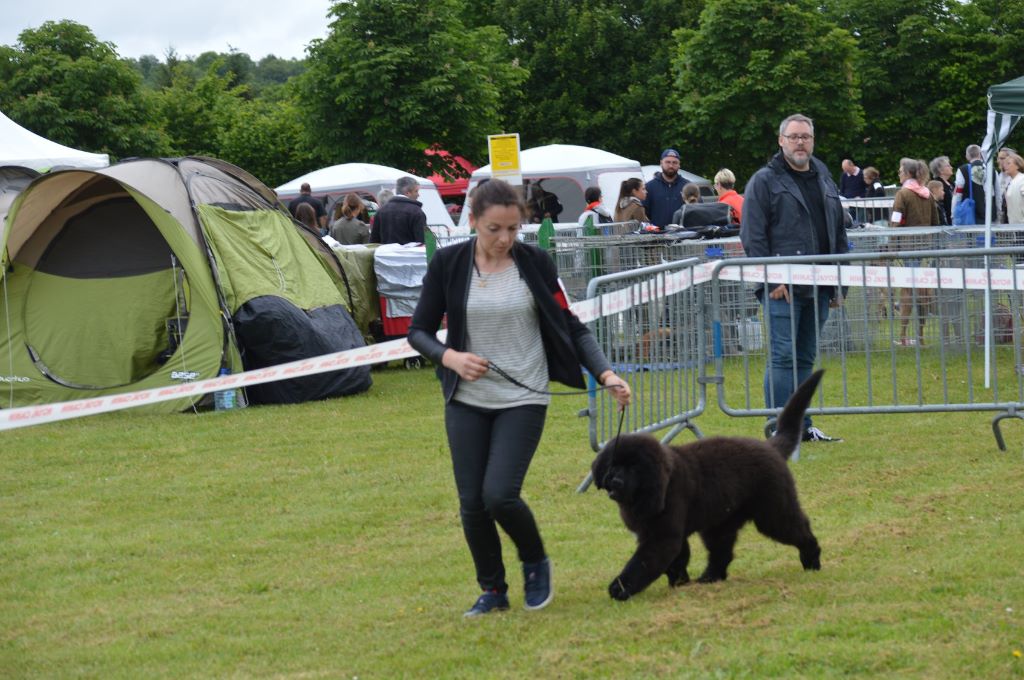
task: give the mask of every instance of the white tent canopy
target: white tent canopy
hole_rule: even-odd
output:
[[[0,165],[9,165],[26,167],[41,172],[57,166],[67,166],[86,169],[98,169],[109,166],[109,157],[105,154],[91,153],[64,146],[36,134],[22,127],[0,112]]]
[[[554,144],[523,150],[520,155],[520,164],[524,183],[541,181],[543,189],[556,194],[563,208],[557,222],[575,222],[586,206],[583,195],[588,186],[599,186],[602,192],[602,203],[609,214],[614,214],[614,207],[622,181],[632,177],[643,178],[639,162],[598,149],[584,146]],[[486,165],[472,173],[468,188],[469,192],[484,179],[491,177],[491,165]],[[459,226],[468,226],[468,210],[463,209]]]
[[[407,176],[415,178],[420,186],[419,200],[427,217],[427,223],[431,226],[442,226],[448,229],[455,227],[444,205],[436,186],[430,180],[393,168],[374,164],[358,163],[346,163],[320,169],[294,179],[276,188],[279,199],[287,204],[291,199],[299,195],[301,184],[309,183],[313,195],[336,199],[350,192],[369,194],[375,197],[382,189],[394,190],[396,182],[400,177]]]

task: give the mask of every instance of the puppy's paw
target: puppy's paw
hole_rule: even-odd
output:
[[[697,580],[698,583],[707,584],[726,580],[726,576],[708,571],[705,571]]]
[[[685,571],[681,573],[668,573],[666,574],[669,586],[673,588],[686,585],[691,582],[688,575]]]
[[[811,549],[801,552],[800,557],[802,565],[805,570],[814,570],[816,571],[821,569],[820,556],[820,548],[815,546]]]
[[[624,601],[630,599],[631,593],[627,590],[620,577],[616,577],[609,585],[608,591],[611,598],[620,601]]]

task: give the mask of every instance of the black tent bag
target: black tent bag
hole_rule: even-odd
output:
[[[306,312],[285,299],[274,296],[261,296],[246,302],[234,315],[235,332],[242,351],[243,365],[247,371],[365,346],[364,340],[348,311],[341,304],[318,308]],[[246,387],[246,394],[251,404],[274,404],[297,403],[365,392],[372,385],[369,365]]]

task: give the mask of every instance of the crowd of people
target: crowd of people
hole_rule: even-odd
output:
[[[931,222],[914,226],[936,226],[984,224],[986,207],[985,170],[980,146],[973,144],[965,149],[964,163],[955,169],[948,156],[938,156],[929,162],[915,160],[915,168],[902,159],[899,165],[903,175],[898,177],[898,193],[909,182],[931,189],[939,211]],[[1020,207],[1024,203],[1023,180],[1016,180],[1024,160],[1013,148],[1003,147],[997,154],[995,171],[994,194],[990,202],[992,210],[992,224],[1024,224],[1024,212]],[[843,159],[839,190],[844,198],[869,198],[885,196],[885,190],[880,180],[878,170],[872,167],[861,169],[850,159]],[[958,214],[957,207],[966,200],[971,202],[972,210],[961,210]],[[893,220],[896,225],[911,226],[904,222]]]
[[[599,187],[589,187],[585,192],[586,207],[577,220],[581,227],[590,218],[594,225],[607,222],[637,222],[656,230],[663,230],[673,225],[683,225],[688,206],[703,203],[699,187],[682,176],[680,172],[680,154],[676,149],[668,148],[661,153],[660,168],[651,180],[645,182],[640,178],[629,178],[621,182],[619,194],[614,203],[614,213],[610,216],[601,205],[603,198]],[[724,167],[715,175],[713,187],[719,202],[730,206],[724,221],[739,225],[742,216],[743,196],[735,190],[736,179],[734,173]]]
[[[345,245],[372,243],[393,243],[400,244],[425,242],[426,216],[419,200],[419,183],[415,178],[406,176],[397,180],[395,190],[383,189],[371,201],[354,192],[346,194],[334,204],[329,221],[322,201],[312,195],[309,183],[301,184],[299,196],[289,203],[288,208],[295,219],[322,236],[329,236],[340,244]]]
[[[294,218],[343,244],[422,242],[427,220],[418,199],[419,185],[413,177],[400,178],[395,193],[384,188],[373,201],[352,192],[341,197],[328,215],[321,200],[311,195],[310,185],[303,183],[299,195],[287,205]],[[680,153],[669,147],[661,153],[660,168],[648,182],[636,177],[622,181],[610,214],[599,186],[585,188],[585,206],[577,221],[582,226],[590,218],[595,225],[611,222],[638,222],[658,231],[682,223],[686,204],[707,203],[696,186],[680,174]],[[928,162],[916,159],[912,165],[901,159],[898,192],[910,181],[931,191],[938,208],[936,216],[913,226],[938,226],[984,224],[986,206],[982,152],[979,145],[967,146],[964,163],[955,169],[948,156],[939,156]],[[1024,159],[1013,148],[1005,147],[998,152],[995,195],[991,201],[993,224],[1024,224]],[[879,198],[887,195],[879,170],[871,166],[861,168],[850,158],[843,159],[836,191],[844,199]],[[549,219],[557,222],[564,209],[557,195],[544,188],[541,180],[524,183],[525,220],[536,223]],[[721,168],[714,177],[713,188],[719,202],[730,205],[727,222],[737,225],[742,222],[744,195],[736,190],[737,177],[729,168]],[[957,213],[957,205],[970,200],[974,212],[962,209]],[[388,211],[383,209],[397,192],[398,201]],[[910,226],[904,219],[892,221],[897,226]],[[303,204],[312,210],[313,216],[300,209]],[[373,212],[384,213],[379,220]]]
[[[909,224],[902,210],[900,219],[892,221],[895,226],[938,226],[983,224],[985,219],[984,170],[980,145],[972,145],[966,148],[964,164],[955,169],[948,156],[939,156],[929,161],[902,158],[898,175],[897,195],[909,183],[930,191],[938,209],[932,217],[914,216]],[[616,222],[636,221],[659,230],[683,224],[687,204],[704,202],[698,188],[679,173],[679,152],[669,147],[662,152],[659,170],[649,182],[635,177],[622,181],[611,219]],[[1013,149],[1005,147],[998,152],[994,197],[992,201],[992,222],[998,224],[1024,224],[1024,175],[1024,159]],[[862,169],[852,159],[843,159],[837,189],[839,196],[846,199],[887,197],[887,193],[878,169],[870,166]],[[734,224],[742,223],[744,194],[737,193],[735,173],[723,167],[714,177],[713,188],[719,202],[730,205],[728,221]],[[609,217],[598,204],[603,199],[597,186],[587,189],[587,207],[577,220],[581,226],[590,217],[596,225],[599,221],[609,221]],[[973,215],[963,209],[958,219],[955,208],[966,199],[972,201]]]

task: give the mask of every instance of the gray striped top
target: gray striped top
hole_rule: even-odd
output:
[[[487,359],[523,384],[538,390],[548,390],[548,369],[539,322],[536,302],[525,281],[521,277],[515,264],[500,272],[480,273],[473,269],[467,303],[467,337],[466,350]],[[509,382],[494,371],[489,371],[477,381],[460,380],[453,398],[468,405],[496,409],[531,404],[549,404],[550,397],[525,390]]]

